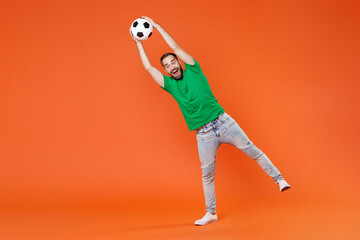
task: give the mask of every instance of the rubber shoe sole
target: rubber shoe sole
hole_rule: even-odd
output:
[[[206,222],[199,222],[197,221],[199,220],[195,221],[195,225],[197,226],[201,226],[212,223],[219,221],[216,219],[211,220]]]

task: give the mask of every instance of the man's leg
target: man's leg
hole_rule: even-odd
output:
[[[203,187],[205,198],[206,212],[215,213],[216,211],[216,201],[214,180],[215,176],[215,170],[216,154],[220,144],[218,140],[215,135],[215,133],[212,129],[205,133],[197,133],[197,140],[199,156],[201,164],[202,174],[202,179]]]
[[[201,133],[197,133],[198,150],[201,163],[202,173],[202,180],[204,193],[205,197],[206,213],[204,217],[195,221],[195,225],[205,225],[217,221],[216,208],[216,201],[214,180],[215,176],[215,170],[216,154],[219,147],[220,143],[217,137],[219,133],[216,128],[211,128]]]
[[[230,144],[235,146],[242,151],[252,159],[256,161],[265,172],[277,183],[285,179],[281,175],[280,171],[276,168],[267,156],[251,142],[245,133],[236,122],[236,121],[229,116],[229,117],[225,119],[224,125],[227,129],[222,135],[222,142]]]

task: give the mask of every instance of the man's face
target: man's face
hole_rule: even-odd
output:
[[[179,62],[174,56],[170,55],[168,56],[162,60],[162,63],[165,70],[170,76],[177,80],[181,80],[183,77],[183,70]]]

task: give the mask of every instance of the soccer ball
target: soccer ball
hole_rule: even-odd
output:
[[[151,36],[153,31],[153,27],[151,23],[143,18],[137,18],[132,24],[130,30],[135,39],[140,40],[140,41],[148,39]]]

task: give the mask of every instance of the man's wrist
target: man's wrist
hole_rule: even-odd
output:
[[[158,23],[154,22],[153,23],[153,27],[158,28],[160,25]]]

